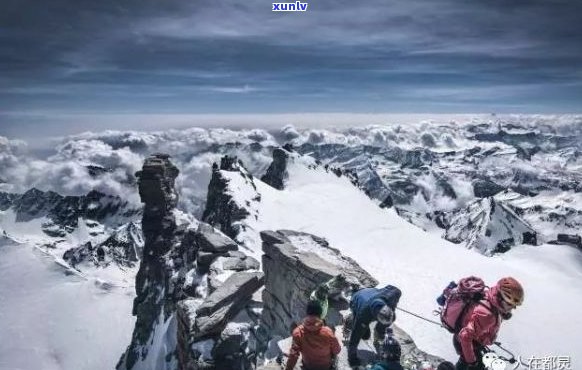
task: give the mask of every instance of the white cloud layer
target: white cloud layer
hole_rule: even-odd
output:
[[[383,148],[400,148],[404,149],[423,148],[438,151],[469,149],[477,145],[466,128],[468,124],[482,124],[494,131],[498,128],[499,117],[491,116],[458,117],[453,121],[439,117],[434,121],[425,118],[419,121],[402,123],[396,118],[386,119],[385,123],[365,126],[353,126],[338,124],[337,128],[307,128],[288,124],[280,128],[260,129],[191,128],[149,132],[129,131],[119,131],[87,132],[73,136],[63,137],[51,155],[41,158],[28,150],[26,142],[0,137],[0,190],[16,192],[23,192],[34,186],[42,190],[52,190],[65,195],[81,195],[94,189],[110,194],[119,195],[139,204],[134,175],[141,167],[145,157],[156,152],[169,153],[180,170],[177,184],[180,194],[180,207],[197,215],[202,213],[213,162],[218,162],[224,154],[237,155],[254,175],[261,176],[271,162],[269,147],[281,145],[288,142],[298,146],[304,143],[319,144],[365,145]],[[514,125],[523,131],[547,132],[562,135],[582,135],[582,118],[578,116],[516,116],[503,116],[505,127]],[[552,162],[537,155],[532,158],[533,164],[521,161],[509,165],[503,158],[491,158],[480,164],[484,173],[490,171],[500,173],[500,166],[504,166],[509,175],[517,171],[533,177],[542,165],[550,171],[566,166],[556,158]],[[460,196],[458,200],[461,204],[470,198],[470,185],[456,175],[451,178],[453,186]],[[478,142],[479,147],[485,148],[497,146],[502,150],[515,151],[513,147],[498,142],[492,143]],[[103,167],[102,171],[89,171],[88,166]],[[418,178],[418,185],[427,180]],[[446,209],[451,205],[442,204]]]

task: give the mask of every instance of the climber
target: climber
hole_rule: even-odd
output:
[[[317,301],[310,301],[307,306],[306,313],[307,316],[300,325],[293,330],[293,336],[291,349],[285,369],[293,370],[301,353],[302,359],[302,365],[304,370],[329,370],[333,368],[336,356],[340,353],[341,349],[339,342],[330,328],[326,326],[320,318],[322,314],[322,307]]]
[[[349,366],[360,366],[360,361],[357,355],[357,348],[361,339],[367,340],[370,336],[370,323],[377,321],[374,332],[374,344],[377,349],[384,337],[386,330],[395,320],[395,315],[394,311],[401,296],[401,292],[399,288],[389,285],[381,289],[375,288],[365,288],[358,291],[353,294],[351,299],[350,306],[351,311],[344,323],[344,338],[347,338],[349,332],[348,357]]]
[[[317,301],[321,305],[322,309],[322,313],[320,317],[323,320],[325,320],[328,312],[329,304],[328,300],[330,296],[339,295],[347,289],[350,288],[346,278],[343,274],[339,274],[324,283],[320,284],[310,295],[309,300],[312,301]]]
[[[511,311],[523,303],[524,291],[520,283],[512,277],[506,277],[499,280],[496,285],[485,290],[483,299],[477,303],[467,307],[466,312],[462,315],[458,332],[453,335],[453,342],[456,350],[460,357],[456,365],[456,370],[486,370],[481,358],[486,350],[486,346],[493,344],[500,328],[501,321],[510,319],[512,315]]]
[[[400,363],[401,353],[401,347],[398,341],[394,338],[393,333],[391,328],[387,328],[385,336],[383,341],[379,348],[379,355],[380,359],[370,370],[404,370]]]

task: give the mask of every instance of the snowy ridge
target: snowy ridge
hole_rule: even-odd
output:
[[[249,234],[261,230],[292,229],[324,237],[344,254],[355,260],[383,284],[395,284],[403,290],[401,306],[428,317],[436,306],[435,299],[449,281],[470,275],[481,275],[489,285],[504,276],[514,276],[523,283],[526,291],[525,304],[517,309],[513,318],[503,325],[498,339],[518,354],[525,356],[533,356],[547,353],[572,355],[573,369],[582,366],[582,357],[575,339],[582,326],[568,318],[577,315],[577,301],[582,293],[582,288],[576,283],[582,276],[582,254],[570,247],[551,245],[514,247],[503,255],[491,258],[457,246],[430,233],[426,233],[400,218],[395,211],[378,208],[367,196],[352,185],[348,178],[336,176],[318,168],[295,161],[289,165],[288,187],[280,192],[259,181],[254,182],[261,197],[258,210],[258,220],[247,218]],[[410,334],[422,350],[454,361],[455,357],[449,333],[445,330],[401,313],[398,317],[399,325]],[[552,326],[548,327],[545,320],[552,317]]]
[[[323,237],[381,281],[399,286],[404,291],[402,307],[429,317],[435,307],[434,300],[447,282],[472,274],[480,275],[491,285],[501,276],[513,275],[524,284],[527,298],[511,320],[503,324],[499,340],[521,356],[572,355],[572,368],[582,368],[582,354],[575,344],[582,327],[575,319],[581,295],[582,255],[574,246],[545,244],[558,241],[562,233],[576,240],[582,227],[581,116],[508,116],[477,118],[459,122],[396,124],[340,129],[298,129],[288,126],[280,130],[248,130],[196,129],[153,133],[123,132],[90,133],[65,139],[54,156],[39,159],[26,152],[24,142],[0,141],[0,179],[0,225],[0,334],[0,368],[33,368],[42,362],[47,369],[112,368],[129,340],[134,318],[130,317],[136,268],[115,262],[116,256],[139,253],[140,235],[130,224],[139,214],[122,214],[139,206],[134,175],[148,152],[169,151],[181,173],[176,179],[180,211],[173,210],[179,228],[189,223],[196,226],[207,196],[208,184],[213,175],[212,165],[224,155],[237,156],[244,164],[244,171],[218,170],[231,202],[246,213],[234,222],[238,232],[236,238],[247,254],[261,260],[260,230],[294,229]],[[447,332],[401,313],[397,321],[410,334],[422,350],[453,360],[455,356]],[[289,158],[285,188],[279,191],[259,180],[271,162],[272,148],[290,142],[298,153]],[[155,332],[152,361],[143,366],[153,368],[172,345],[173,322],[165,318]],[[68,249],[83,247],[89,241],[93,249],[74,271],[62,257]],[[94,188],[101,196],[86,202],[78,200]],[[121,199],[128,204],[115,209],[106,199]],[[535,233],[538,246],[528,246],[526,233]],[[37,332],[29,332],[28,323],[41,321]],[[110,253],[101,258],[98,251],[102,244]],[[27,358],[29,345],[40,350]],[[463,245],[455,245],[441,238],[440,234]],[[103,355],[88,355],[88,348]],[[511,246],[498,242],[513,239]],[[14,192],[29,193],[24,198]]]
[[[492,198],[485,198],[471,204],[461,211],[451,212],[449,218],[444,221],[446,229],[444,238],[455,243],[465,243],[468,249],[476,249],[487,256],[495,253],[506,252],[512,245],[529,244],[537,245],[536,231],[528,223],[517,215],[505,204]]]

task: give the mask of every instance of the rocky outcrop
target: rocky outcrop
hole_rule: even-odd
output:
[[[582,238],[580,235],[564,234],[560,233],[558,234],[557,235],[557,240],[554,242],[557,244],[563,244],[575,246],[579,248],[580,249],[582,249]]]
[[[313,235],[285,230],[261,232],[264,253],[262,263],[266,278],[263,299],[264,306],[262,320],[263,325],[271,335],[288,336],[292,324],[300,322],[304,315],[309,294],[320,284],[341,273],[345,274],[349,283],[355,288],[376,286],[378,282],[354,261],[333,248],[323,239]],[[339,310],[345,309],[347,304],[344,300],[338,299],[331,302],[328,318],[328,323],[336,325],[340,322]]]
[[[537,233],[529,223],[516,214],[507,204],[494,198],[486,198],[473,202],[463,209],[439,215],[439,222],[446,230],[444,238],[454,243],[464,243],[468,249],[475,249],[486,255],[505,252],[515,245],[524,244],[537,245]]]
[[[264,283],[264,274],[261,272],[248,273],[250,272],[239,272],[229,277],[219,288],[206,298],[197,310],[194,325],[194,339],[198,339],[206,337],[210,335],[221,333],[226,326],[227,322],[235,316],[245,305],[249,303],[252,296]]]
[[[43,217],[48,220],[42,224],[42,231],[53,237],[65,237],[79,227],[79,220],[91,220],[102,222],[114,218],[113,222],[120,225],[131,220],[140,214],[142,210],[117,196],[107,195],[97,191],[92,191],[82,196],[63,196],[52,191],[41,191],[34,187],[22,194],[0,193],[0,210],[12,209],[15,213],[17,222],[24,222]]]
[[[263,286],[264,274],[258,271],[259,262],[239,251],[236,242],[206,223],[192,224],[178,224],[176,206],[178,199],[174,186],[178,171],[167,155],[156,154],[146,159],[142,170],[136,174],[139,180],[139,192],[144,205],[142,226],[145,242],[141,263],[136,279],[136,294],[133,310],[136,320],[132,341],[118,365],[117,369],[162,368],[169,370],[228,369],[250,369],[256,355],[256,346],[248,341],[257,326],[261,304],[252,298],[254,293]],[[224,168],[232,168],[237,162],[223,161]]]
[[[213,167],[211,180],[208,189],[206,207],[203,214],[203,221],[204,221],[217,228],[234,240],[244,226],[241,221],[252,214],[251,203],[260,201],[260,196],[256,191],[256,187],[254,183],[252,175],[244,168],[241,161],[234,157],[225,156],[221,160],[220,168],[215,162]],[[241,187],[246,187],[249,191],[239,193],[244,194],[250,193],[250,199],[236,199],[233,193],[230,192],[228,186],[232,182],[238,182]]]
[[[105,267],[112,263],[122,267],[134,267],[139,261],[141,257],[144,244],[141,226],[135,222],[131,222],[118,228],[104,241],[95,245],[89,241],[81,246],[67,250],[63,255],[63,259],[67,261],[70,265],[76,268],[83,263],[96,266]]]
[[[211,226],[203,223],[200,223],[198,230],[198,244],[200,251],[216,254],[220,254],[239,249],[237,245],[233,240],[218,232]]]
[[[234,241],[215,229],[211,226],[204,223],[200,223],[195,236],[195,240],[197,251],[197,266],[200,271],[204,273],[208,272],[210,266],[217,258],[230,256],[229,252],[238,251],[238,245]]]
[[[268,168],[265,174],[261,179],[264,182],[279,190],[283,190],[285,181],[288,176],[287,169],[287,162],[289,155],[287,151],[281,148],[275,148],[273,151],[273,161]]]
[[[278,231],[266,231],[262,233],[264,255],[263,260],[265,275],[265,288],[263,292],[264,305],[262,319],[262,323],[272,338],[288,338],[277,342],[276,346],[268,351],[268,355],[276,356],[278,351],[289,353],[291,341],[289,337],[291,325],[300,322],[304,315],[308,296],[317,285],[342,272],[354,290],[359,288],[376,286],[378,282],[354,261],[335,250],[323,239],[313,235],[286,230]],[[429,362],[435,367],[443,360],[423,352],[417,348],[410,336],[394,325],[394,332],[402,347],[402,363],[407,370],[420,369],[423,362]],[[341,294],[330,296],[330,308],[325,322],[333,327],[342,325],[341,316],[348,312],[348,302]],[[338,358],[337,370],[350,370],[347,360],[347,351],[343,349]],[[375,354],[368,348],[362,348],[366,353],[360,354],[361,358],[374,358]],[[263,370],[278,368],[268,364],[257,368]],[[336,330],[336,336],[341,339],[341,331],[339,326]],[[300,364],[295,368],[300,370]]]
[[[495,195],[505,190],[504,187],[486,179],[477,180],[473,181],[473,192],[475,197],[482,198],[490,197]]]
[[[253,300],[253,294],[264,285],[264,274],[260,272],[239,272],[232,275],[210,295],[204,300],[189,298],[178,303],[177,316],[178,327],[177,331],[178,341],[177,354],[179,359],[180,369],[214,369],[218,370],[239,369],[250,369],[256,360],[258,323],[258,314],[253,312],[256,308],[261,309],[261,304]],[[251,336],[256,339],[250,341]]]
[[[137,317],[131,343],[116,368],[121,369],[132,369],[137,363],[146,359],[148,355],[160,355],[148,353],[158,344],[153,343],[156,331],[162,331],[165,323],[169,320],[175,310],[175,304],[181,298],[181,289],[176,278],[181,270],[189,270],[193,264],[193,256],[180,248],[184,231],[178,230],[173,211],[179,199],[174,187],[174,182],[179,172],[166,155],[156,153],[145,160],[142,170],[135,175],[139,180],[139,194],[144,205],[142,227],[145,242],[142,261],[136,277],[136,296],[133,306],[133,315]]]

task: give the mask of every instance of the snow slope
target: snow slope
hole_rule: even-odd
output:
[[[502,255],[486,257],[425,232],[403,220],[392,210],[381,209],[364,194],[353,187],[346,177],[339,178],[320,169],[310,169],[303,163],[306,159],[297,159],[289,165],[289,178],[287,188],[280,192],[259,181],[255,182],[261,197],[258,207],[259,220],[248,219],[249,234],[264,229],[292,229],[310,233],[327,238],[331,245],[354,259],[379,280],[381,285],[394,284],[404,290],[400,306],[428,317],[436,306],[435,299],[449,281],[473,274],[483,277],[491,285],[504,276],[514,276],[523,283],[526,293],[525,304],[517,309],[513,318],[503,324],[498,340],[523,358],[552,355],[572,357],[572,369],[582,368],[582,350],[577,337],[582,330],[582,320],[577,319],[582,292],[582,254],[573,248],[559,245],[519,246]],[[412,336],[421,349],[451,360],[456,359],[449,333],[437,326],[400,312],[396,323]],[[254,248],[261,248],[258,240]]]
[[[115,287],[99,280],[83,278],[79,275],[66,274],[66,270],[55,262],[54,258],[37,248],[28,245],[4,244],[0,246],[0,369],[21,370],[36,369],[50,370],[73,369],[113,369],[131,336],[135,319],[130,315],[134,291],[133,287]]]

